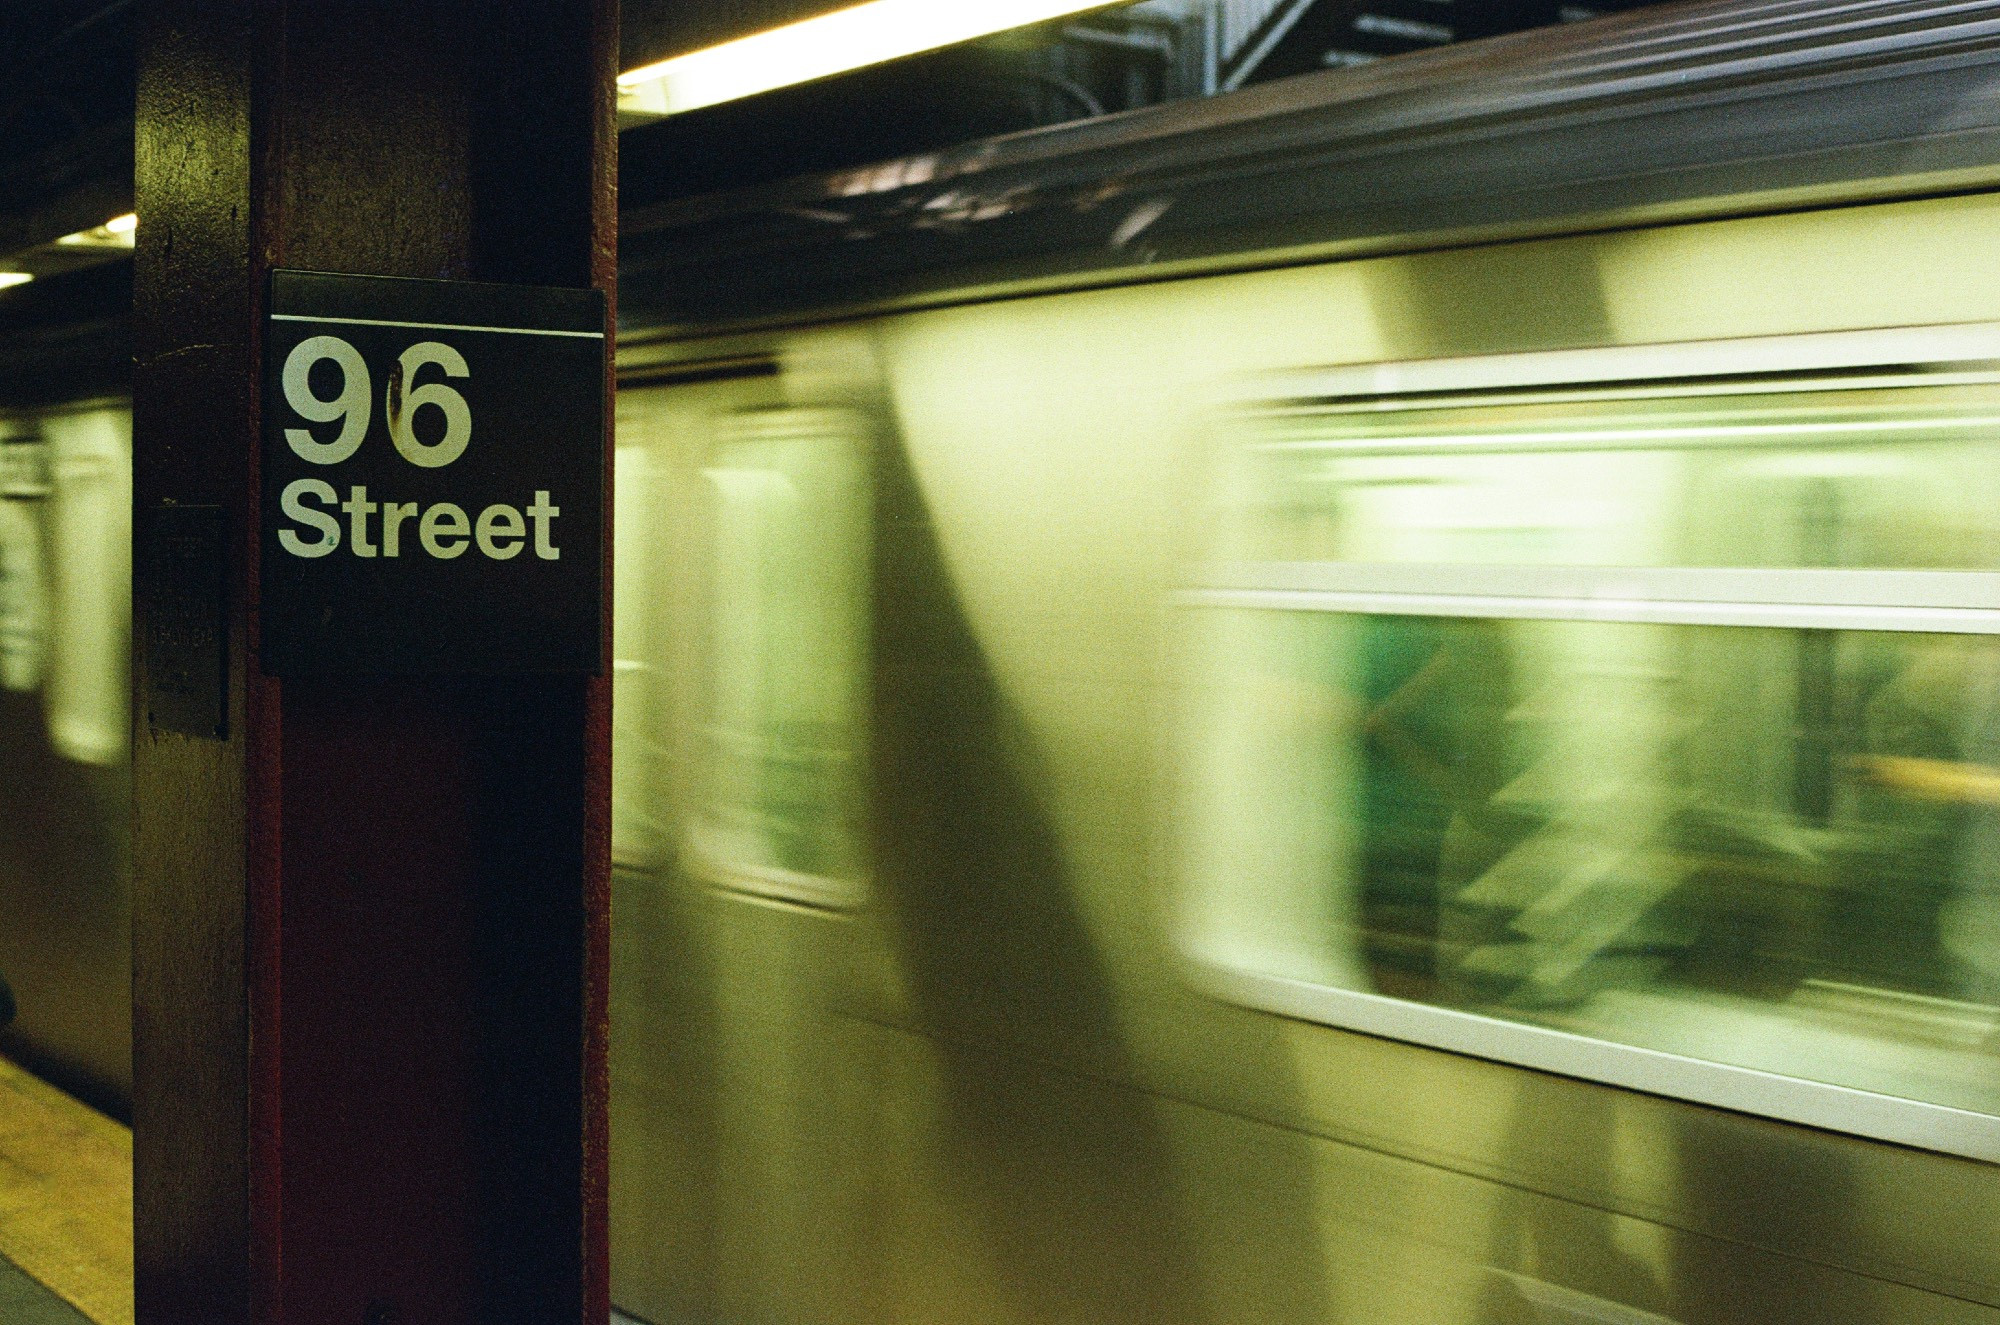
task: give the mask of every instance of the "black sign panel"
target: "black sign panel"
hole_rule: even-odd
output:
[[[274,271],[265,341],[261,542],[261,660],[267,673],[536,673],[601,671],[602,577],[604,563],[605,305],[598,291]]]

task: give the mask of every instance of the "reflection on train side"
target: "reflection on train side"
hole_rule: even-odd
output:
[[[1984,1114],[2000,1114],[2000,601],[1985,571],[2000,553],[2000,391],[1983,365],[1932,367],[1293,397],[1259,406],[1234,451],[1197,621],[1188,946],[1223,967]]]

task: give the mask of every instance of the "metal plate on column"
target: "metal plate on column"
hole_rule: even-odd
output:
[[[143,606],[146,718],[153,730],[219,740],[226,736],[227,638],[226,586],[227,526],[225,512],[219,506],[159,506],[145,513],[140,526],[138,577]]]

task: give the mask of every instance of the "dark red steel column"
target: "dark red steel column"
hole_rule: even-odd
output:
[[[152,0],[140,50],[134,480],[139,538],[135,757],[135,1143],[139,1317],[147,1325],[602,1322],[607,1304],[604,1204],[609,688],[605,678],[266,679],[255,662],[259,332],[267,273],[273,267],[605,288],[615,280],[615,0]],[[219,507],[223,544],[215,573],[228,689],[220,738],[162,730],[147,718],[159,684],[147,655],[186,635],[190,589],[204,582],[199,556],[163,572],[161,509]]]

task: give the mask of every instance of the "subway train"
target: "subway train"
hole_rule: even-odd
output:
[[[1975,1322],[2000,1314],[2000,306],[2000,6],[1861,2],[1678,5],[1373,64],[628,216],[623,235],[615,533],[614,1291],[621,1309],[646,1322],[1201,1322],[1205,1325],[1514,1325],[1518,1322]]]
[[[107,398],[0,413],[0,987],[0,1050],[107,1111],[121,1112],[129,1099],[131,1075],[128,671],[131,604],[131,430],[129,401]]]
[[[1455,1324],[2000,1321],[2000,445],[2000,4],[1902,0],[1675,4],[628,214],[622,234],[614,560],[613,1299],[646,1325]],[[99,400],[0,418],[1,967],[21,1008],[3,1048],[115,1100],[126,1085],[128,410]]]

